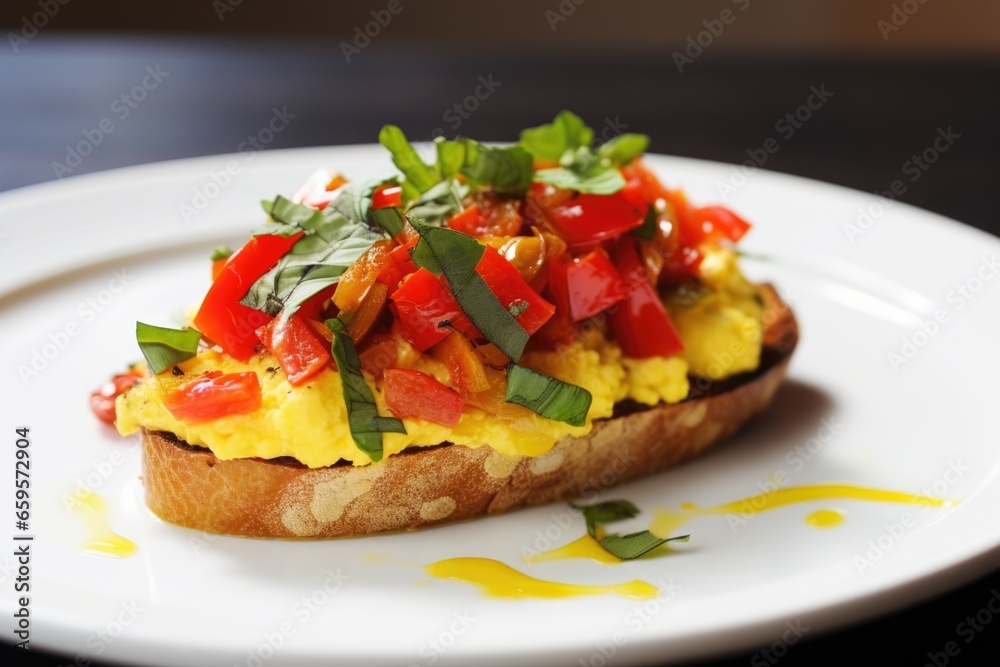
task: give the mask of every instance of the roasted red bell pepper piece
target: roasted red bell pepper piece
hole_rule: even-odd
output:
[[[396,316],[396,323],[400,334],[422,352],[426,350],[447,336],[451,331],[447,323],[455,324],[460,319],[467,320],[454,298],[446,289],[439,279],[425,268],[421,268],[404,279],[400,286],[391,296]]]
[[[373,194],[371,208],[378,209],[389,207],[398,207],[402,205],[402,187],[398,185],[385,185],[376,189]]]
[[[251,413],[261,408],[262,402],[261,389],[257,375],[253,371],[227,374],[214,374],[210,376],[203,376],[181,386],[167,395],[164,400],[164,406],[176,419],[191,422],[211,421],[226,416]]]
[[[505,258],[493,246],[486,246],[483,256],[476,267],[476,271],[484,280],[503,306],[515,313],[515,319],[529,334],[533,334],[550,319],[555,311],[555,306],[548,302],[531,287],[514,265]]]
[[[391,368],[384,370],[384,397],[388,408],[398,418],[417,418],[450,427],[456,426],[460,420],[465,401],[458,392],[444,385],[428,374],[418,371],[406,369]]]
[[[571,319],[575,322],[589,318],[609,308],[627,297],[629,290],[603,248],[597,248],[586,255],[565,264],[566,292]]]
[[[409,253],[419,240],[419,236],[415,236],[407,242],[397,246],[389,252],[389,261],[378,276],[376,280],[386,285],[389,289],[390,294],[395,292],[404,278],[411,273],[415,272],[417,268]]]
[[[740,240],[750,228],[750,224],[727,208],[722,206],[707,206],[686,211],[683,215],[680,239],[682,244],[686,246],[695,246],[703,242],[717,243],[720,239],[727,239],[733,242]]]
[[[607,240],[614,239],[631,230],[641,226],[645,216],[646,206],[637,204],[622,191],[608,195],[601,195],[581,193],[561,203],[543,209],[544,217],[553,228],[553,231],[567,242],[571,249],[578,250],[589,249]],[[531,186],[539,192],[544,190],[545,185],[537,183]]]
[[[615,337],[626,357],[645,358],[656,356],[670,356],[683,351],[683,345],[655,288],[649,283],[632,239],[624,239],[615,250],[614,263],[630,291],[629,296],[609,312],[609,320]]]
[[[448,219],[447,225],[450,229],[478,237],[485,226],[485,220],[480,211],[478,205],[472,205]]]
[[[269,316],[239,303],[254,282],[278,262],[303,234],[299,233],[289,237],[270,235],[255,236],[229,259],[210,288],[194,320],[195,328],[233,357],[241,361],[247,361],[252,355],[258,340],[255,331],[272,320]]]
[[[328,365],[331,358],[328,345],[321,341],[309,325],[300,316],[298,312],[283,321],[281,316],[256,331],[260,340],[276,359],[290,382],[295,387],[303,384]]]

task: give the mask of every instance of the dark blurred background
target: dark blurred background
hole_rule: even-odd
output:
[[[998,234],[1000,227],[995,211],[1000,143],[996,86],[1000,78],[1000,2],[968,0],[708,0],[701,2],[634,0],[516,0],[488,3],[448,0],[364,0],[349,2],[234,0],[176,0],[170,3],[81,0],[5,0],[0,7],[0,191],[104,169],[167,159],[232,152],[279,116],[284,119],[262,149],[371,142],[386,121],[401,125],[413,138],[427,139],[439,130],[487,139],[513,139],[520,128],[547,121],[561,108],[573,109],[599,130],[609,126],[653,135],[652,151],[734,162],[746,162],[772,136],[781,148],[763,166],[874,192],[887,189],[908,161],[950,128],[960,138],[906,190],[903,200]],[[964,618],[979,611],[1000,585],[1000,562],[993,574],[927,602],[873,622],[808,640],[789,649],[781,664],[932,664]],[[947,661],[957,665],[994,663],[1000,652],[1000,618]],[[818,90],[830,93],[790,135],[778,125]],[[712,664],[774,664],[759,654],[749,653]],[[54,658],[35,655],[31,664],[59,665]],[[92,143],[86,156],[73,157],[82,143]]]

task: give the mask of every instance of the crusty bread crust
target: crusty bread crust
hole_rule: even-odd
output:
[[[189,446],[168,433],[142,431],[143,475],[147,503],[155,514],[171,523],[213,533],[270,538],[322,538],[361,535],[466,519],[529,505],[589,496],[614,485],[669,468],[693,457],[726,438],[770,404],[784,377],[798,338],[797,324],[790,310],[769,286],[763,286],[765,335],[761,367],[757,371],[716,383],[694,377],[690,397],[681,403],[651,407],[620,405],[614,418],[599,421],[585,438],[562,438],[549,453],[536,458],[507,456],[485,446],[476,449],[447,445],[407,450],[378,464],[362,467],[339,465],[314,470],[297,463],[250,459],[218,460],[209,450]]]

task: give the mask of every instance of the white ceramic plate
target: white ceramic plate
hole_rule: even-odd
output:
[[[693,658],[793,638],[787,627],[811,634],[861,620],[953,587],[992,568],[997,561],[1000,452],[995,445],[1000,281],[991,278],[1000,240],[898,202],[874,217],[853,244],[844,229],[864,211],[878,214],[879,202],[862,193],[776,173],[757,172],[726,202],[757,224],[742,247],[776,259],[744,263],[750,276],[778,284],[800,319],[802,336],[788,382],[767,417],[714,453],[676,470],[611,491],[649,510],[624,529],[645,527],[653,509],[690,501],[708,506],[752,494],[782,472],[791,484],[836,480],[962,499],[954,510],[930,510],[863,502],[813,503],[760,514],[734,531],[721,516],[691,523],[692,540],[668,556],[608,568],[585,561],[524,565],[521,549],[566,542],[584,533],[580,517],[565,525],[566,505],[549,505],[503,516],[412,533],[323,542],[277,542],[205,536],[157,521],[143,506],[137,445],[96,422],[88,410],[88,393],[139,353],[132,337],[136,319],[165,324],[202,295],[208,283],[207,251],[218,243],[239,244],[260,220],[259,199],[292,191],[315,166],[331,165],[358,179],[384,175],[392,166],[381,148],[366,146],[283,151],[179,161],[90,175],[0,195],[0,329],[3,339],[3,499],[12,500],[15,427],[31,426],[32,486],[31,636],[34,647],[140,664],[171,665],[349,664],[354,665],[509,664],[516,657],[538,664],[602,664],[610,653],[620,665]],[[497,558],[539,577],[575,583],[613,583],[635,578],[674,588],[659,599],[643,602],[611,596],[557,600],[490,600],[462,583],[430,580],[420,566],[455,555]],[[83,527],[62,501],[82,482],[108,499],[112,527],[138,544],[138,555],[121,561],[82,554]],[[650,160],[669,184],[685,186],[695,202],[720,202],[719,182],[733,182],[733,166],[658,156]],[[9,619],[15,605],[12,548],[3,548],[0,614]],[[846,510],[847,523],[824,532],[804,524],[806,513],[829,505]],[[837,435],[804,451],[825,419],[835,419]],[[915,343],[912,358],[894,370],[887,354],[900,351],[904,337]],[[948,320],[930,334],[920,330],[940,309]],[[227,162],[239,172],[221,188]],[[914,524],[898,528],[905,513],[915,514]],[[5,538],[16,533],[11,510]],[[199,211],[184,219],[181,203]]]

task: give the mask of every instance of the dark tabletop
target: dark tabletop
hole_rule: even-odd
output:
[[[485,139],[510,140],[520,128],[544,122],[564,107],[576,111],[600,130],[607,124],[653,135],[651,151],[740,163],[776,136],[781,149],[768,156],[765,167],[870,191],[882,191],[903,174],[905,163],[931,145],[940,130],[959,134],[953,145],[908,188],[902,200],[1000,235],[996,160],[1000,137],[994,86],[1000,77],[1000,62],[923,60],[838,60],[798,57],[719,59],[706,54],[679,73],[670,56],[568,57],[393,50],[371,46],[347,61],[337,46],[288,41],[209,41],[185,37],[150,39],[60,37],[46,34],[35,38],[14,55],[5,49],[0,57],[0,190],[51,180],[68,168],[71,175],[161,160],[236,151],[243,139],[265,127],[276,110],[290,117],[265,149],[371,142],[384,122],[400,124],[412,138],[427,139],[437,130]],[[780,657],[780,665],[839,664],[981,665],[1000,656],[1000,616],[972,635],[959,634],[958,624],[982,611],[1000,588],[1000,561],[992,574],[915,607],[838,632],[809,634]],[[806,102],[814,89],[833,93],[790,135],[775,125]],[[779,657],[749,652],[710,665],[774,665]],[[94,149],[75,166],[68,148],[90,140]],[[34,654],[25,664],[54,665],[72,662]],[[956,656],[944,654],[947,643],[955,641]],[[101,131],[104,118],[115,128]]]

